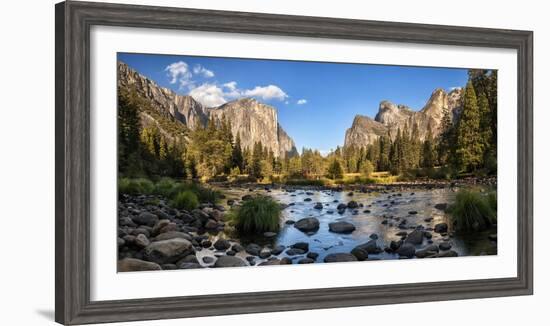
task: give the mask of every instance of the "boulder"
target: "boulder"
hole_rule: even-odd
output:
[[[167,219],[161,219],[154,225],[152,231],[152,235],[155,236],[160,234],[163,233],[162,230],[170,225],[171,221]],[[174,231],[177,229],[169,229],[171,230],[166,230],[169,231]]]
[[[344,210],[347,208],[347,205],[343,203],[340,203],[337,207],[338,212],[339,211]]]
[[[448,205],[447,203],[437,203],[434,207],[439,210],[443,210],[443,211],[447,209]]]
[[[293,226],[303,232],[316,232],[319,228],[319,224],[320,224],[318,219],[313,217],[306,217],[308,218],[303,218],[296,222]]]
[[[188,263],[184,262],[177,265],[178,269],[197,269],[204,268],[198,263]]]
[[[218,239],[213,245],[216,250],[221,250],[221,251],[229,249],[231,246],[230,242],[228,240],[224,239]]]
[[[134,242],[135,245],[141,248],[144,248],[150,244],[150,242],[148,238],[143,234],[138,234],[135,239]]]
[[[449,250],[447,251],[441,252],[436,256],[439,257],[458,257],[458,253],[453,250]]]
[[[140,225],[154,226],[159,220],[158,216],[149,212],[143,212],[138,215],[133,217],[132,218],[133,222]]]
[[[162,269],[160,265],[155,263],[133,258],[125,258],[118,261],[117,266],[117,271],[120,272],[145,271],[158,270]]]
[[[303,258],[297,261],[298,264],[310,264],[315,262],[316,261],[310,258]]]
[[[245,262],[245,261],[240,258],[233,256],[222,256],[217,259],[214,265],[214,267],[240,267],[249,265]]]
[[[351,252],[352,255],[356,257],[358,261],[363,261],[367,259],[368,258],[368,254],[367,251],[364,250],[356,247]]]
[[[262,248],[262,249],[259,254],[259,257],[263,259],[270,257],[272,254],[270,249],[268,248]]]
[[[275,246],[271,251],[271,254],[274,255],[278,255],[282,253],[285,249],[285,246],[281,245],[279,245]]]
[[[349,203],[348,201],[347,208],[351,209],[355,209],[359,207],[359,204],[355,201],[350,201]]]
[[[319,254],[314,252],[310,252],[305,256],[314,260],[316,260],[318,258]]]
[[[205,223],[204,228],[208,230],[212,230],[217,229],[219,225],[218,222],[212,219],[210,219]]]
[[[333,253],[328,255],[324,258],[324,262],[326,263],[343,262],[347,262],[356,261],[358,260],[355,256],[350,253]]]
[[[439,233],[446,233],[448,230],[448,224],[446,223],[439,223],[434,226],[434,232]]]
[[[237,243],[235,243],[231,248],[232,251],[236,252],[240,252],[245,250],[245,248],[241,245]]]
[[[288,256],[292,256],[305,254],[306,252],[305,250],[296,248],[291,248],[287,250],[286,253]]]
[[[414,245],[410,243],[403,243],[396,251],[396,253],[401,256],[411,258],[415,255],[415,252],[416,250]]]
[[[414,245],[417,245],[422,244],[424,235],[424,231],[420,230],[415,230],[408,234],[404,242],[406,243],[410,243]]]
[[[281,264],[281,260],[277,259],[269,259],[271,260],[267,260],[259,264],[258,266],[264,266],[275,265],[279,265]]]
[[[321,210],[323,209],[323,204],[319,202],[317,202],[314,207],[314,209]]]
[[[439,250],[438,246],[433,244],[425,247],[416,251],[414,255],[418,258],[423,258],[438,254]]]
[[[251,255],[255,256],[259,256],[260,252],[262,248],[259,245],[252,243],[248,245],[247,245],[245,249],[246,252]]]
[[[208,264],[209,264],[213,263],[215,259],[212,257],[208,256],[204,256],[202,259],[203,263]]]
[[[439,244],[439,249],[444,251],[449,250],[451,249],[452,245],[448,242],[443,242]]]
[[[283,257],[280,261],[280,263],[278,264],[283,265],[292,264],[292,260],[291,259],[287,257]]]
[[[330,232],[339,233],[351,233],[356,229],[354,225],[348,222],[343,221],[339,221],[337,222],[329,223],[329,230]]]
[[[147,246],[144,250],[144,255],[147,260],[160,264],[173,263],[178,261],[189,254],[193,254],[194,250],[191,242],[187,240],[180,238],[175,238],[171,239],[153,242]]]
[[[296,249],[300,249],[304,251],[305,252],[309,251],[309,244],[306,242],[298,242],[290,246],[291,248]]]
[[[361,244],[355,247],[355,248],[360,249],[365,251],[369,254],[377,254],[382,252],[382,250],[378,245],[376,241],[377,240],[369,240],[369,241],[363,244]]]

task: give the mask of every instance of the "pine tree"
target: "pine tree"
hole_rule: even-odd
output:
[[[426,168],[430,168],[434,167],[435,161],[434,143],[433,139],[433,135],[431,129],[431,125],[429,122],[428,127],[428,133],[425,139],[423,144],[422,159],[423,159],[422,166]]]
[[[261,164],[263,156],[263,146],[261,142],[256,142],[253,148],[252,155],[251,168],[250,175],[256,179],[260,179],[262,176],[262,166]]]
[[[456,135],[456,166],[460,171],[465,169],[469,171],[476,169],[481,165],[483,153],[483,142],[480,130],[480,115],[475,91],[472,82],[470,80],[465,89],[463,111],[457,126]]]
[[[343,170],[341,165],[338,159],[334,158],[331,162],[327,170],[327,177],[334,180],[337,179],[341,179],[343,176],[344,171]]]
[[[232,158],[231,156],[232,167],[238,167],[240,172],[244,170],[244,159],[241,144],[241,139],[239,134],[237,134],[235,141],[235,143],[232,150]]]
[[[438,160],[440,165],[445,165],[449,162],[449,158],[455,156],[453,155],[455,148],[456,143],[455,136],[455,132],[451,116],[449,109],[445,107],[443,110],[443,117],[440,124],[440,130],[439,137],[437,141],[437,146]]]

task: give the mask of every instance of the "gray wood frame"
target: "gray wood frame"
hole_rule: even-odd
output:
[[[532,106],[533,96],[533,33],[529,31],[506,30],[357,20],[174,8],[67,1],[56,5],[55,103],[56,107],[56,184],[55,188],[56,224],[55,318],[58,323],[69,324],[140,320],[340,307],[521,295],[533,294],[533,222],[532,218],[533,178]],[[90,28],[94,25],[209,31],[327,38],[506,48],[517,49],[518,87],[517,101],[518,133],[518,183],[517,196],[518,256],[517,277],[510,278],[339,288],[161,298],[95,302],[90,300],[89,212],[90,208],[90,130],[89,122],[90,65]]]

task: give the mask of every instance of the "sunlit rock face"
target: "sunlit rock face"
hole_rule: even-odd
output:
[[[263,146],[273,151],[275,157],[283,157],[287,155],[292,155],[297,152],[295,146],[294,141],[287,135],[278,122],[277,110],[273,107],[259,102],[251,98],[244,98],[224,104],[219,107],[210,110],[210,118],[220,121],[225,117],[231,124],[232,133],[235,138],[239,134],[243,148],[252,148],[256,142],[261,142]]]
[[[436,89],[431,95],[424,107],[419,111],[415,111],[404,105],[397,105],[388,101],[382,101],[379,106],[378,112],[374,119],[361,115],[357,115],[354,119],[352,126],[346,131],[345,146],[363,147],[371,144],[382,135],[389,134],[393,139],[397,134],[398,130],[404,131],[406,125],[410,133],[416,123],[418,127],[419,140],[424,140],[428,133],[429,128],[435,137],[440,133],[440,127],[444,114],[446,108],[455,122],[459,118],[462,107],[462,100],[463,88],[456,88],[446,93],[443,89]]]

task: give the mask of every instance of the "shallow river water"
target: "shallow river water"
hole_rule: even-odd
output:
[[[376,241],[381,248],[388,247],[391,241],[402,238],[397,233],[401,231],[410,232],[422,224],[428,231],[438,223],[445,222],[449,224],[448,217],[444,212],[434,207],[438,203],[452,203],[454,196],[454,190],[450,188],[426,190],[412,189],[400,191],[388,191],[365,193],[355,191],[351,197],[348,191],[313,190],[295,190],[291,193],[281,189],[273,189],[269,191],[262,189],[253,190],[236,188],[223,190],[227,198],[240,200],[243,195],[250,194],[269,195],[282,204],[289,205],[282,212],[281,230],[274,238],[257,237],[253,239],[240,237],[233,235],[219,234],[212,237],[214,240],[220,237],[237,240],[244,245],[252,242],[273,248],[278,245],[289,246],[298,242],[309,242],[309,251],[319,253],[316,262],[322,262],[325,256],[331,253],[349,253],[355,246],[368,242],[375,233],[378,237]],[[488,235],[497,231],[493,230],[471,234],[454,233],[450,228],[448,235],[443,236],[432,231],[434,245],[448,240],[459,256],[496,254],[496,243],[489,240]],[[296,221],[305,217],[316,217],[320,223],[320,229],[312,234],[307,234],[295,228],[293,224],[286,224],[287,219]],[[329,222],[345,221],[353,224],[357,229],[349,234],[334,233],[329,231]],[[356,210],[346,209],[343,214],[339,214],[336,208],[340,203],[347,203],[352,200],[363,206]],[[383,252],[379,254],[369,254],[368,260],[389,259],[399,259],[398,254]],[[216,253],[204,250],[196,256],[214,255]],[[313,208],[318,201],[324,205],[322,210]],[[417,249],[427,246],[428,239],[424,238],[423,242]],[[305,257],[305,255],[289,257],[295,260]],[[278,258],[286,257],[284,251]],[[248,256],[243,251],[239,256]],[[308,197],[312,201],[305,201]]]

